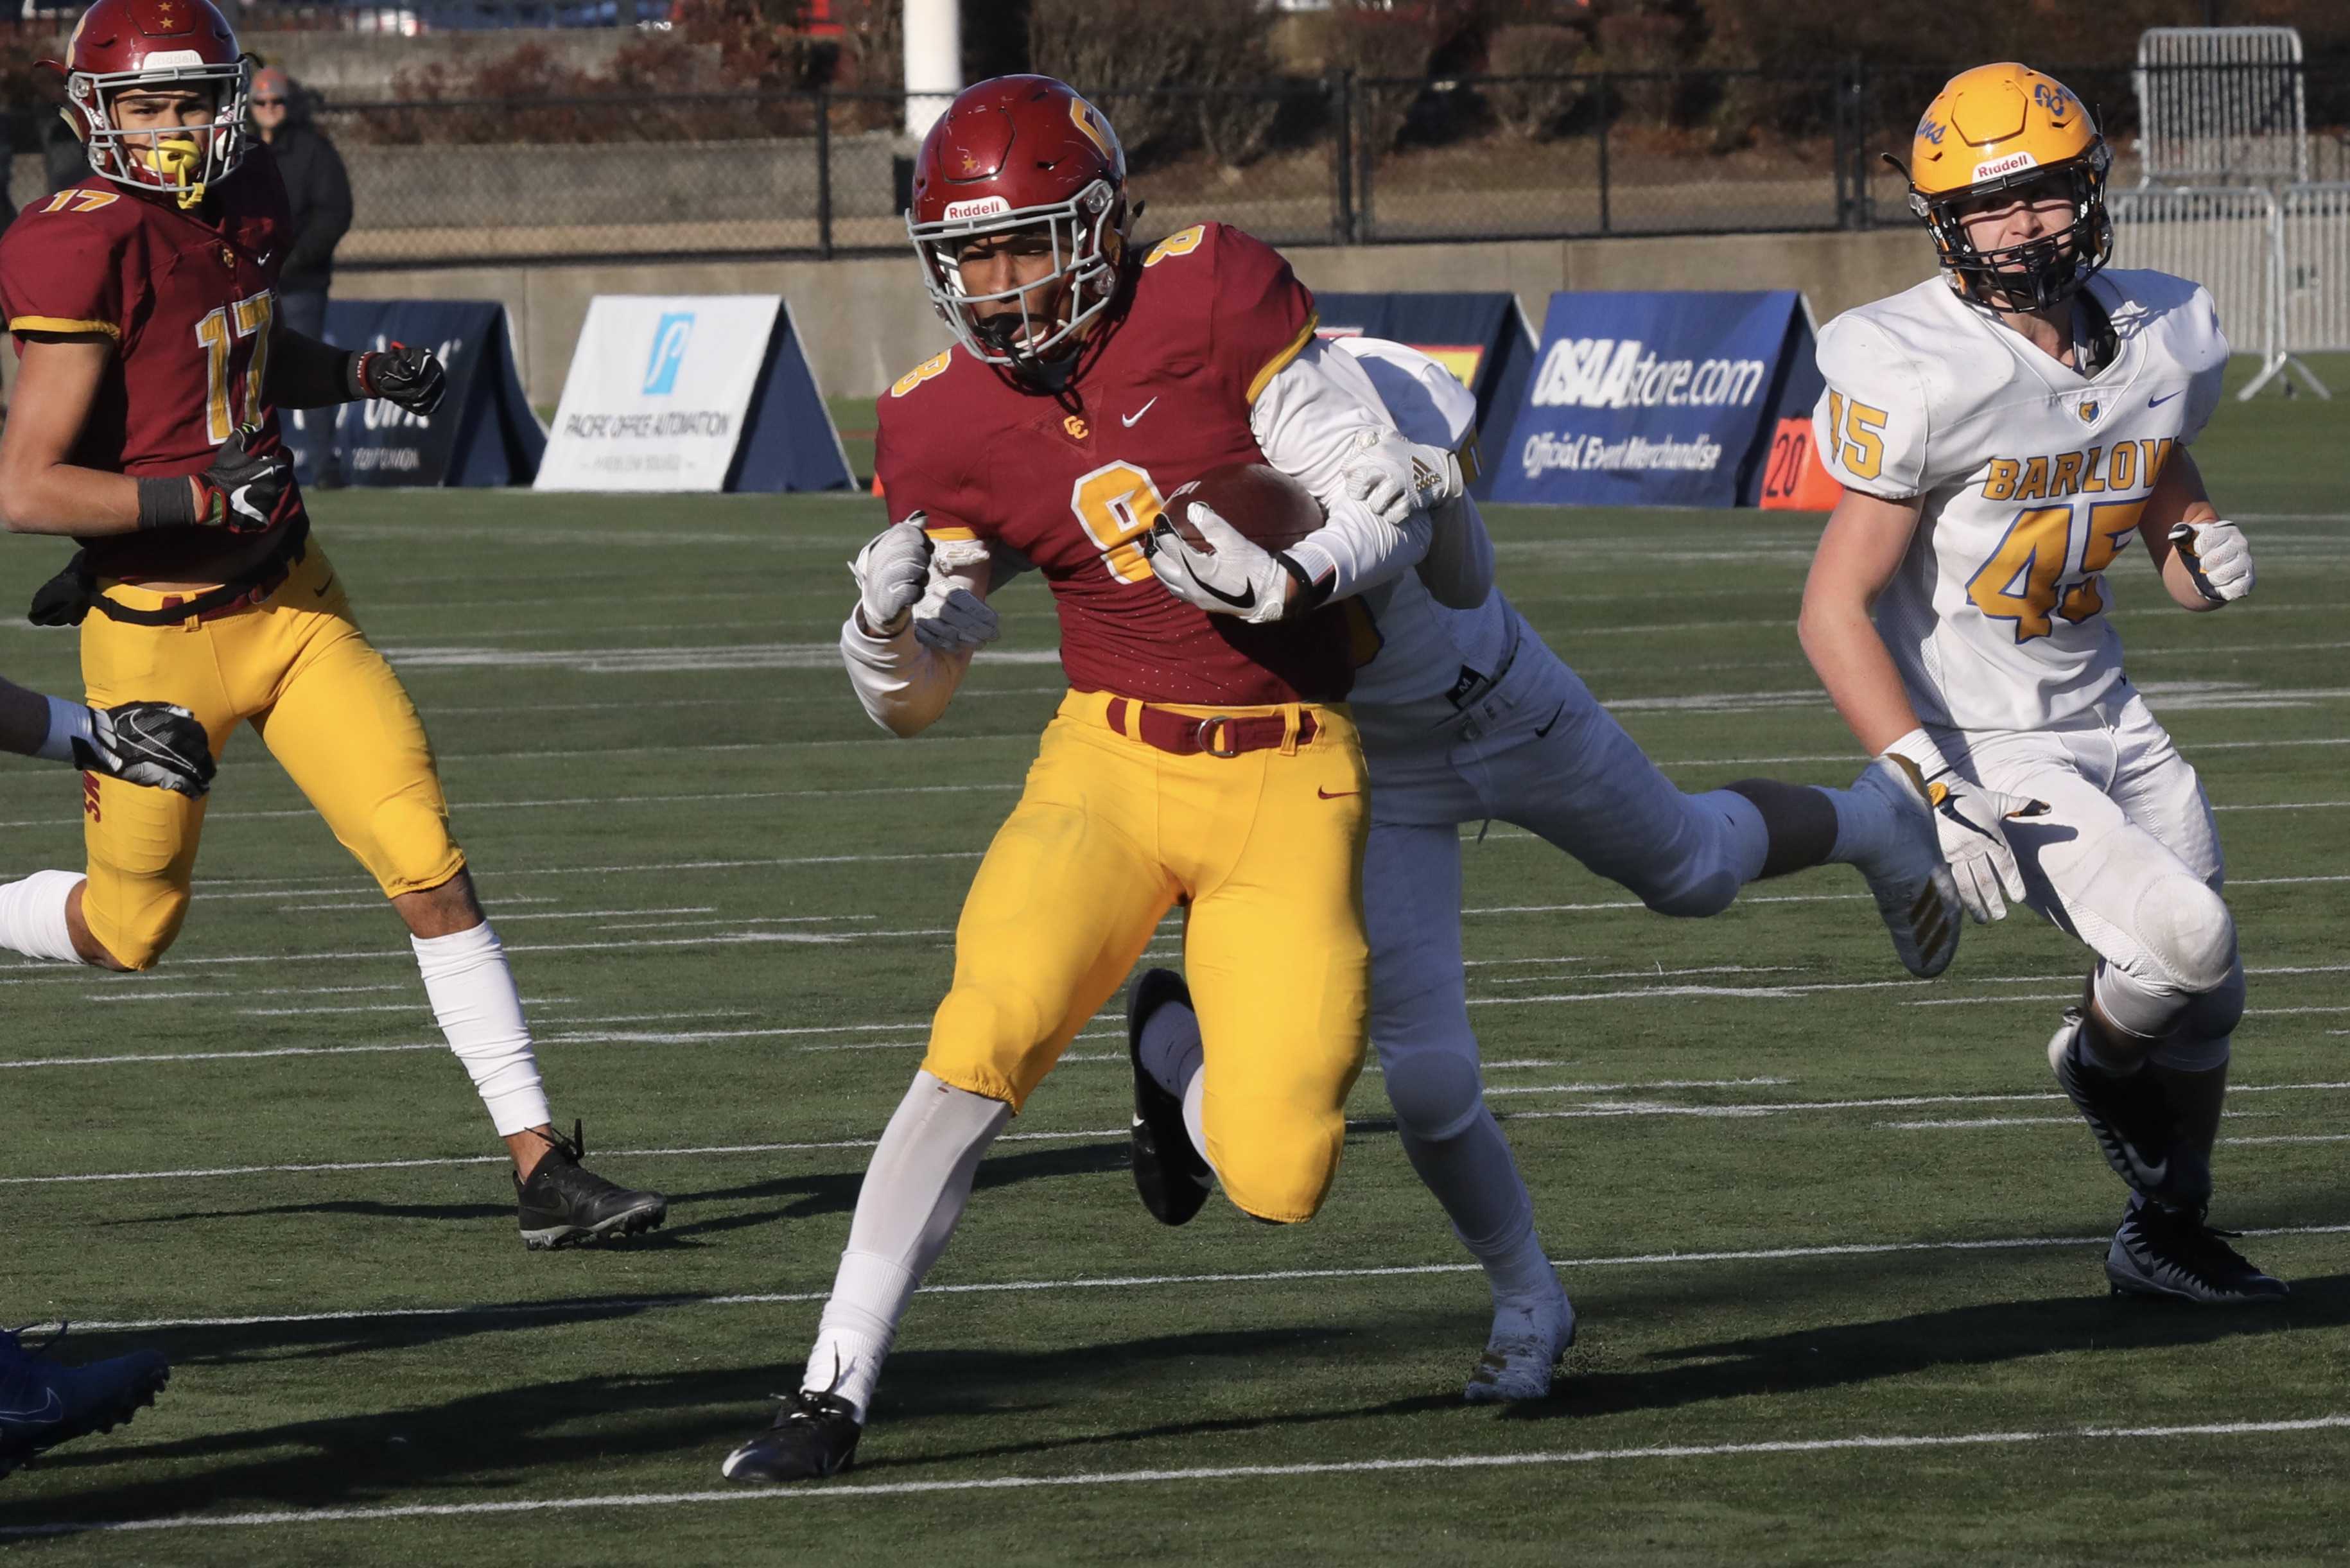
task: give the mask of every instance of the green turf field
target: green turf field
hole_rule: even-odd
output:
[[[625,1248],[525,1255],[487,1120],[432,1026],[402,930],[249,733],[224,762],[186,934],[154,973],[120,978],[0,961],[0,1320],[79,1319],[68,1359],[155,1345],[178,1368],[159,1407],[0,1483],[0,1556],[43,1563],[1381,1562],[2309,1561],[2340,1557],[2350,1468],[2349,794],[2350,402],[2229,404],[2199,452],[2223,505],[2256,526],[2258,595],[2217,618],[2176,613],[2138,564],[2116,573],[2133,670],[2219,805],[2252,989],[2214,1218],[2295,1290],[2280,1310],[2228,1316],[2108,1300],[2098,1262],[2123,1196],[2050,1084],[2041,1050],[2084,965],[2069,940],[2027,916],[1974,930],[1943,981],[1902,978],[1856,878],[1832,868],[1776,883],[1711,923],[1666,922],[1526,836],[1497,827],[1468,853],[1470,990],[1496,1096],[1586,1325],[1562,1397],[1495,1415],[1457,1402],[1486,1326],[1484,1291],[1397,1148],[1368,1074],[1337,1191],[1312,1225],[1263,1228],[1219,1203],[1182,1231],[1149,1223],[1125,1174],[1128,1076],[1116,1018],[1089,1028],[987,1165],[966,1225],[908,1323],[852,1476],[787,1495],[728,1489],[716,1465],[795,1376],[844,1237],[866,1153],[914,1067],[962,892],[1057,693],[1046,597],[1032,580],[1003,597],[1010,633],[930,737],[891,742],[857,711],[831,650],[851,553],[879,516],[867,500],[585,500],[463,493],[324,496],[319,532],[431,722],[465,844],[534,1010],[559,1116],[584,1116],[596,1165],[675,1198],[667,1231]],[[1506,511],[1492,517],[1505,587],[1679,781],[1702,788],[1756,772],[1840,784],[1858,761],[1796,649],[1791,621],[1816,519],[1782,515]],[[80,862],[76,779],[14,759],[0,767],[0,877]],[[28,684],[70,689],[71,639],[0,625],[0,670]],[[18,604],[58,552],[17,539],[0,546],[0,601]]]

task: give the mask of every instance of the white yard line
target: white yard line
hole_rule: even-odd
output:
[[[530,1303],[338,1310],[322,1312],[89,1321],[75,1320],[73,1327],[85,1332],[143,1333],[165,1330],[428,1319],[556,1317],[693,1307],[794,1304],[825,1301],[828,1290],[793,1292],[667,1295]],[[2104,1246],[2109,1235],[1839,1243],[1552,1258],[1553,1268],[1563,1270],[1693,1265],[1939,1252],[1990,1252]],[[1055,1279],[922,1285],[918,1293],[931,1295],[1049,1294],[1091,1291],[1441,1275],[1480,1272],[1482,1265],[1467,1261],[1454,1262],[1173,1274],[1066,1277]],[[2350,1234],[2350,1223],[2268,1228],[2243,1232],[2252,1238]]]
[[[1162,1486],[1433,1471],[1505,1470],[1641,1461],[2080,1443],[2102,1443],[2308,1433],[2350,1428],[2350,1413],[2285,1420],[2241,1421],[2127,1428],[2083,1427],[2036,1430],[1862,1434],[1845,1437],[1504,1453],[1435,1455],[1369,1459],[894,1481],[635,1493],[450,1503],[286,1510],[0,1526],[0,1538],[303,1526],[338,1522],[379,1523],[400,1519],[473,1518],[714,1504],[815,1505],[861,1499],[1130,1486]]]

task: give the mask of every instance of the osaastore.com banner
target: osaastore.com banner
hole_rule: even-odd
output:
[[[570,365],[536,488],[571,491],[719,491],[724,486],[740,442],[781,303],[775,296],[598,296],[592,302]]]
[[[1507,437],[1496,441],[1490,431],[1482,448],[1494,501],[1545,504],[1734,506],[1746,498],[1790,377],[1812,374],[1809,322],[1796,293],[1555,293],[1552,297],[1534,365]]]

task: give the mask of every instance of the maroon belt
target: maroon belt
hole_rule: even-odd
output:
[[[1284,714],[1277,713],[1237,717],[1216,715],[1204,717],[1169,711],[1122,698],[1109,699],[1105,717],[1111,729],[1121,735],[1129,735],[1158,750],[1175,755],[1203,754],[1225,758],[1283,746],[1290,734]],[[1299,713],[1295,740],[1300,746],[1311,741],[1320,727],[1311,711]]]

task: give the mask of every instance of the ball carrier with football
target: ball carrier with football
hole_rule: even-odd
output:
[[[1170,908],[1186,909],[1185,964],[1204,1040],[1203,1066],[1187,1091],[1204,1156],[1236,1207],[1271,1223],[1308,1220],[1331,1189],[1344,1140],[1343,1103],[1363,1060],[1367,975],[1358,888],[1367,787],[1359,744],[1341,702],[1363,649],[1342,599],[1424,561],[1433,526],[1427,510],[1460,488],[1451,453],[1414,449],[1395,429],[1358,367],[1315,337],[1314,301],[1278,254],[1236,229],[1203,223],[1134,254],[1122,149],[1104,116],[1059,81],[1012,76],[964,90],[928,134],[917,163],[910,227],[925,283],[959,345],[907,373],[880,401],[877,464],[893,521],[854,563],[860,595],[840,642],[858,699],[893,733],[914,735],[942,713],[993,617],[983,601],[1015,559],[1045,576],[1057,611],[1068,687],[1014,808],[979,867],[958,927],[953,983],[935,1014],[924,1064],[876,1147],[803,1381],[769,1428],[727,1457],[723,1472],[741,1481],[785,1481],[828,1475],[850,1462],[900,1316],[966,1207],[979,1159],[1086,1022],[1118,992]],[[1200,542],[1162,528],[1170,490],[1232,464],[1264,464],[1301,483],[1328,520],[1272,552],[1196,501],[1183,510]]]
[[[0,441],[0,518],[10,531],[71,537],[82,549],[34,601],[36,623],[79,625],[84,678],[93,709],[155,701],[190,711],[216,756],[239,723],[250,723],[341,842],[371,873],[407,929],[435,1015],[514,1158],[521,1235],[533,1248],[635,1232],[661,1222],[663,1197],[620,1188],[580,1166],[581,1143],[556,1132],[516,988],[448,825],[445,798],[421,722],[402,683],[358,627],[335,570],[315,541],[277,412],[377,398],[429,416],[446,390],[443,367],[421,348],[352,353],[289,330],[276,318],[277,280],[292,234],[285,184],[245,119],[251,62],[211,0],[99,0],[80,17],[63,63],[68,119],[87,148],[88,176],[24,211],[0,241],[0,299],[22,360],[16,398]],[[0,888],[0,944],[34,958],[130,971],[152,967],[176,939],[186,913],[205,808],[202,800],[92,770],[84,794],[87,874],[47,870]]]

